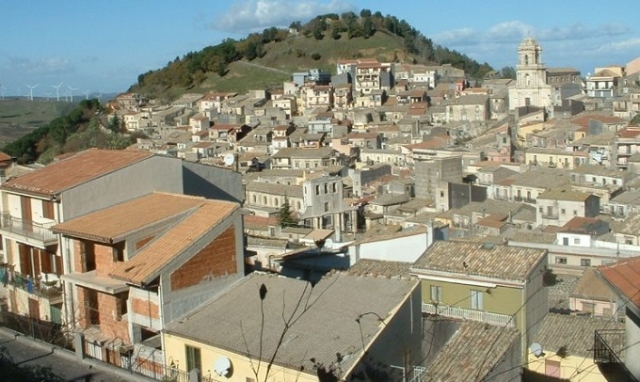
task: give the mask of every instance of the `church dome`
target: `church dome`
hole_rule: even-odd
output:
[[[537,41],[534,38],[530,37],[525,37],[520,44],[520,47],[528,47],[537,46],[539,45]]]

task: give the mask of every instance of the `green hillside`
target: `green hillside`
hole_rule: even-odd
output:
[[[171,100],[186,92],[227,91],[245,92],[250,89],[281,87],[284,80],[290,79],[293,72],[315,67],[334,72],[337,60],[370,57],[380,61],[431,64],[449,64],[462,69],[472,77],[480,78],[493,69],[487,63],[481,64],[458,52],[436,45],[405,21],[388,15],[383,17],[379,12],[374,14],[364,9],[359,15],[349,12],[340,15],[332,14],[318,16],[305,24],[295,23],[288,29],[267,28],[261,33],[254,33],[241,40],[226,40],[215,46],[209,46],[198,52],[189,52],[181,58],[177,57],[163,68],[142,74],[138,78],[138,82],[129,89],[152,98]]]
[[[78,104],[66,102],[48,101],[41,99],[35,99],[31,101],[24,98],[19,99],[8,99],[0,100],[0,146],[3,146],[10,142],[12,142],[36,129],[49,123],[56,118],[66,114],[75,108]]]

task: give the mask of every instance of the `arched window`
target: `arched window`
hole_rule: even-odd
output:
[[[529,60],[528,55],[525,55],[524,58],[524,64],[527,65],[529,64]]]
[[[526,74],[525,76],[525,80],[526,86],[530,86],[530,78],[529,74]]]

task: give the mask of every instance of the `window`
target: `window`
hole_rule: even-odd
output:
[[[580,238],[574,238],[574,244],[580,244]]]
[[[197,368],[198,370],[202,371],[201,364],[201,356],[200,349],[198,348],[187,345],[185,345],[186,357],[186,362],[187,372]]]
[[[573,210],[573,215],[576,216],[577,216],[577,210]]]
[[[54,208],[54,203],[51,201],[43,200],[42,202],[43,218],[50,219],[55,219]]]
[[[337,184],[335,183],[332,184],[332,189],[333,193],[336,193],[337,191]]]
[[[328,185],[326,182],[324,185],[324,194],[328,194]]]
[[[556,257],[555,259],[555,263],[558,264],[566,265],[567,263],[567,258],[565,257]]]
[[[436,302],[441,302],[442,300],[442,287],[440,286],[431,285],[430,288],[430,293],[431,301]]]
[[[566,213],[566,210],[563,208],[562,207],[561,212],[563,215]]]
[[[330,203],[326,202],[324,204],[324,211],[327,212],[329,211],[329,204]]]
[[[586,267],[590,267],[591,265],[591,260],[589,259],[581,259],[581,266]]]
[[[320,195],[320,186],[318,185],[316,185],[315,190],[316,195]]]
[[[482,310],[483,308],[483,291],[471,290],[471,309],[478,310]]]

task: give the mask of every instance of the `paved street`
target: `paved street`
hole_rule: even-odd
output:
[[[41,342],[36,342],[27,337],[21,336],[15,337],[12,332],[0,327],[0,347],[5,347],[15,363],[22,365],[37,365],[50,367],[54,373],[70,382],[118,382],[148,380],[134,375],[129,376],[127,372],[119,373],[116,371],[112,371],[105,366],[99,365],[93,366],[92,364],[77,361],[72,353],[61,349],[56,349],[52,352],[52,346]]]

